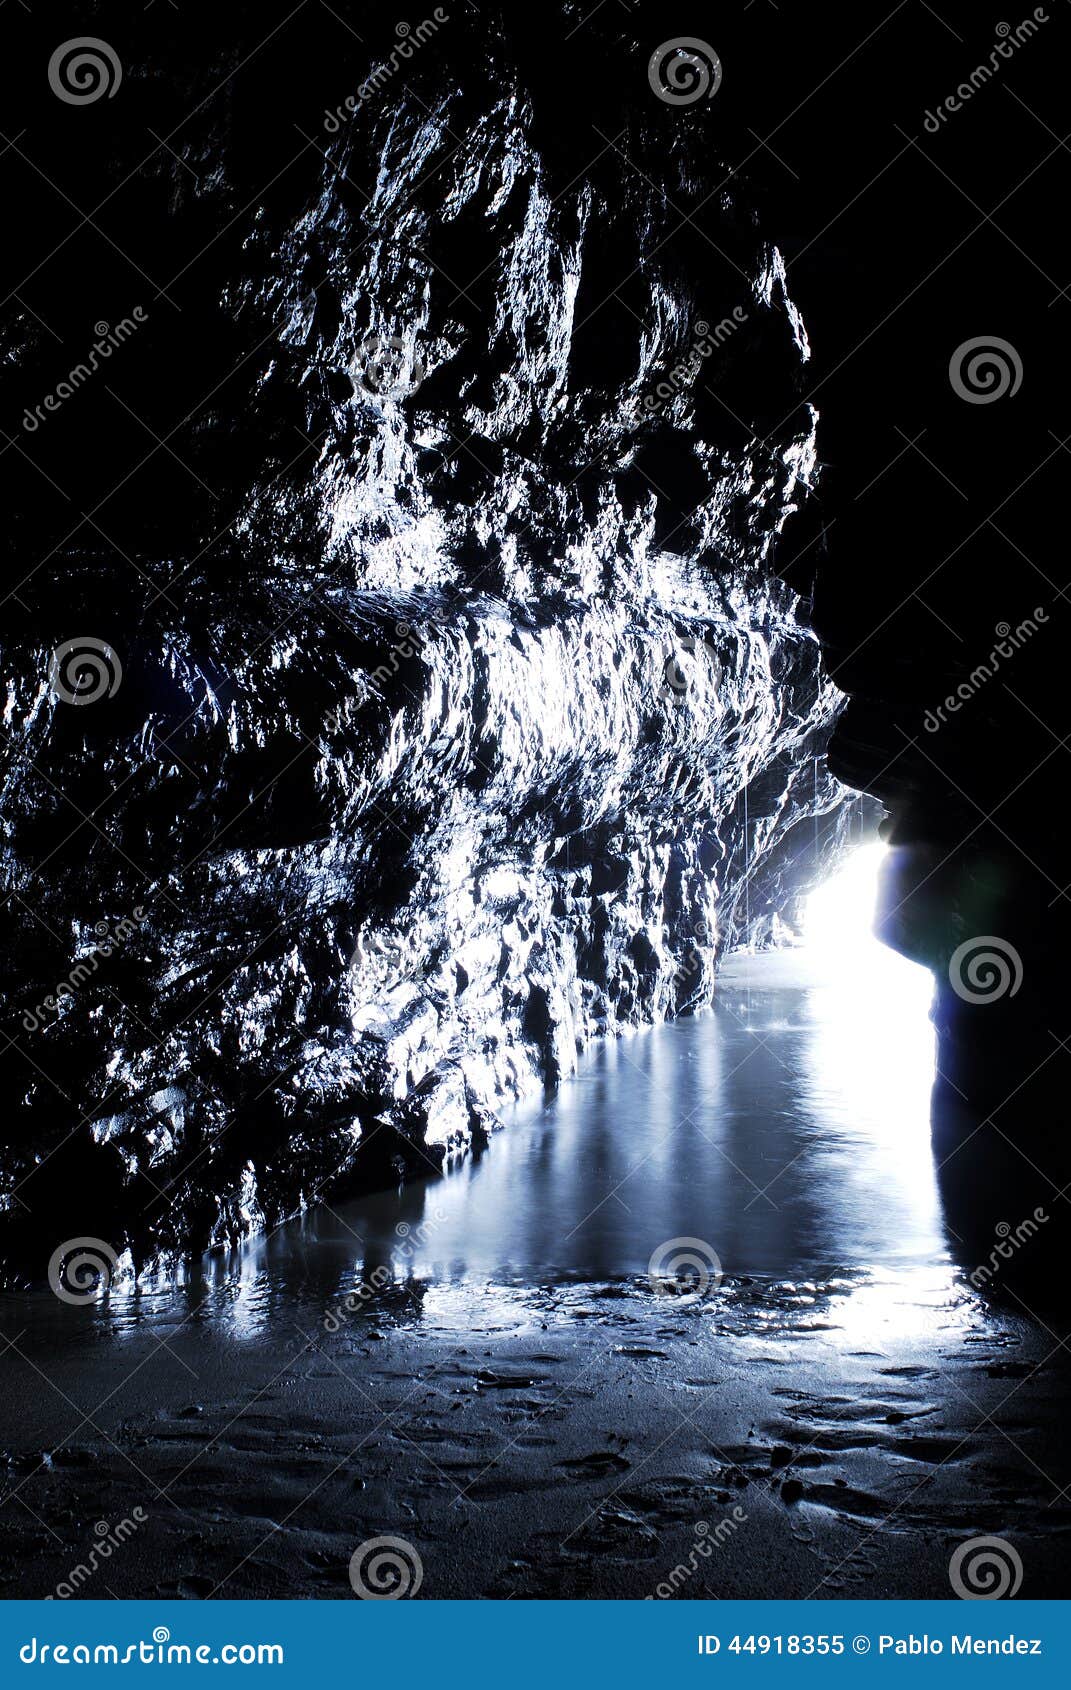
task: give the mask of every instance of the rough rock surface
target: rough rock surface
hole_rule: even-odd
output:
[[[592,63],[592,27],[545,65],[536,22],[465,12],[430,34],[350,113],[343,104],[402,40],[364,7],[305,8],[298,28],[269,7],[214,12],[211,54],[192,9],[123,23],[121,88],[82,109],[55,100],[43,76],[56,31],[29,17],[12,25],[41,76],[9,90],[26,132],[2,163],[25,235],[1,326],[12,446],[1,460],[14,584],[3,651],[3,1246],[11,1262],[38,1270],[57,1241],[93,1234],[140,1266],[270,1225],[345,1184],[427,1170],[492,1126],[495,1099],[568,1076],[587,1040],[708,1003],[725,944],[764,940],[836,838],[844,795],[820,760],[840,701],[776,555],[779,535],[816,483],[815,410],[796,401],[809,347],[777,252],[740,181],[725,184],[709,106],[684,114],[651,94],[640,37],[595,36],[601,72],[582,113],[561,92]],[[38,414],[105,322],[136,323],[101,369]],[[86,31],[108,35],[105,14],[83,7]]]

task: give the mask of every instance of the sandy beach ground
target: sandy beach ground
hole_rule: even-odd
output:
[[[112,1297],[107,1308],[64,1309],[61,1342],[49,1293],[4,1299],[4,1388],[0,1411],[0,1588],[6,1598],[63,1594],[106,1528],[134,1519],[137,1528],[75,1588],[81,1596],[354,1598],[347,1570],[355,1548],[376,1536],[402,1537],[421,1561],[420,1597],[953,1597],[948,1565],[957,1545],[982,1534],[1007,1539],[1023,1562],[1022,1596],[1066,1597],[1071,1450],[1063,1430],[1068,1350],[1037,1321],[990,1310],[950,1267],[813,1282],[729,1281],[695,1303],[654,1294],[644,1280],[525,1288],[475,1283],[399,1286],[328,1332],[319,1295],[281,1294],[269,1273],[241,1284]]]

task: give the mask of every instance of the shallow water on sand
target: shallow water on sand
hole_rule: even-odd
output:
[[[728,1275],[814,1276],[862,1266],[942,1263],[947,1260],[929,1143],[929,1105],[934,1059],[928,974],[875,945],[864,979],[827,970],[820,957],[800,952],[733,958],[723,969],[715,1011],[600,1045],[583,1059],[579,1073],[554,1099],[515,1107],[485,1153],[440,1181],[316,1212],[263,1247],[261,1266],[285,1275],[290,1251],[308,1268],[310,1251],[344,1272],[348,1263],[438,1282],[469,1278],[519,1283],[567,1278],[600,1279],[642,1273],[667,1240],[704,1241]]]
[[[218,1306],[225,1329],[257,1334],[288,1310],[308,1311],[359,1290],[364,1303],[407,1285],[588,1283],[672,1271],[682,1252],[728,1278],[825,1278],[850,1271],[950,1270],[930,1146],[929,1109],[934,1060],[929,974],[867,939],[844,961],[802,951],[730,958],[723,966],[713,1012],[604,1042],[584,1054],[578,1073],[548,1102],[533,1098],[508,1110],[486,1150],[438,1177],[318,1209],[226,1255],[206,1259],[180,1289],[113,1287],[107,1301],[79,1311],[103,1332],[172,1313],[209,1325]],[[45,1294],[32,1297],[34,1339],[70,1338],[71,1310]]]

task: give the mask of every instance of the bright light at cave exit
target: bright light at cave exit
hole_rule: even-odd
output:
[[[833,875],[809,896],[805,909],[802,934],[804,950],[825,978],[832,980],[854,1002],[860,1014],[883,1021],[891,1032],[900,1023],[925,1024],[933,993],[933,979],[929,970],[913,963],[882,943],[873,933],[880,874],[887,846],[876,843],[855,848]]]
[[[851,1145],[846,1167],[853,1168],[869,1195],[861,1200],[879,1202],[898,1213],[905,1252],[923,1259],[942,1247],[942,1230],[930,1140],[930,1097],[936,1062],[936,1032],[928,1016],[934,991],[933,974],[884,945],[873,932],[885,845],[858,846],[807,900],[802,923],[801,965],[814,984],[809,998],[815,1034],[811,1052],[816,1111],[831,1141]],[[851,1343],[916,1328],[921,1313],[914,1279],[907,1281],[908,1293],[896,1282],[875,1282],[863,1296],[854,1293],[845,1299],[842,1326]]]

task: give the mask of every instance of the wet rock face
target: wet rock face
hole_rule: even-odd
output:
[[[717,954],[727,943],[765,939],[837,838],[842,794],[819,760],[840,703],[794,593],[778,574],[777,540],[815,485],[815,411],[795,399],[809,347],[776,250],[740,185],[725,186],[713,130],[653,95],[639,36],[571,35],[573,7],[535,25],[466,11],[406,43],[356,6],[285,21],[260,6],[214,14],[211,53],[188,10],[124,24],[121,87],[81,108],[56,97],[45,78],[55,30],[18,18],[19,49],[42,75],[11,90],[27,134],[4,162],[19,213],[45,192],[34,164],[62,189],[51,230],[30,218],[2,328],[16,447],[1,460],[17,589],[5,638],[3,1187],[8,1261],[38,1267],[56,1242],[92,1233],[141,1264],[233,1240],[357,1182],[425,1172],[490,1128],[496,1101],[569,1075],[589,1039],[709,1003]],[[595,46],[604,70],[582,112],[562,96]],[[88,226],[63,205],[92,206],[109,201]],[[86,33],[108,34],[105,15],[87,8]]]

